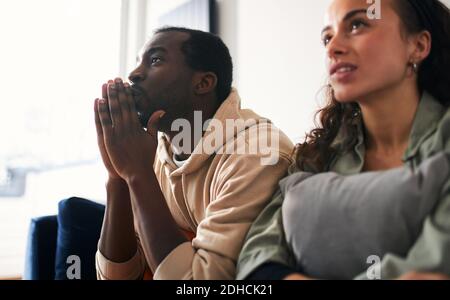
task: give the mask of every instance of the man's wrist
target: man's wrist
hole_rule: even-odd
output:
[[[127,183],[123,178],[119,177],[113,177],[109,176],[106,182],[106,187],[117,187],[127,185]]]
[[[137,172],[125,179],[126,184],[131,188],[140,186],[143,184],[148,185],[152,183],[153,182],[157,182],[157,180],[155,172],[154,172],[152,168],[151,170],[141,171],[143,172]]]
[[[124,179],[120,178],[108,178],[106,183],[107,199],[107,204],[110,205],[112,201],[113,203],[118,201],[115,200],[117,199],[121,199],[126,200],[123,198],[127,197],[129,200],[129,188],[127,183]]]

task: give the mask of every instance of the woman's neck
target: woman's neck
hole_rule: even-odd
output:
[[[405,151],[409,141],[410,134],[420,99],[420,94],[415,83],[407,81],[398,86],[374,93],[359,102],[361,109],[365,127],[366,141],[366,147],[368,151],[374,152],[379,154],[388,155]]]

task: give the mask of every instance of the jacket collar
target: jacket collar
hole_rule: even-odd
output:
[[[410,160],[416,156],[421,146],[426,139],[435,132],[440,121],[446,110],[432,95],[427,92],[424,92],[420,101],[414,120],[412,129],[410,135],[410,140],[407,149],[404,154],[403,159],[404,162]],[[349,152],[340,155],[332,164],[331,170],[343,174],[351,174],[360,173],[364,167],[365,155],[364,130],[362,118],[357,118],[358,134],[358,141],[353,150]],[[344,139],[343,132],[340,131],[333,144],[337,145]]]
[[[411,159],[417,155],[420,148],[424,141],[437,130],[438,125],[446,111],[446,108],[436,100],[433,96],[426,92],[424,92],[417,111],[410,137],[409,145],[404,155],[403,160],[407,161]]]

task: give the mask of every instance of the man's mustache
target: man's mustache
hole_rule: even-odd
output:
[[[136,105],[139,120],[142,126],[142,127],[146,128],[148,122],[150,118],[153,113],[159,110],[165,110],[168,116],[170,111],[168,106],[168,102],[164,101],[159,98],[154,98],[150,99],[147,91],[137,84],[134,84],[130,86],[132,93],[133,99]]]
[[[143,88],[136,84],[132,84],[134,85],[131,85],[131,90],[133,97],[137,98],[140,97],[146,97],[146,92]]]

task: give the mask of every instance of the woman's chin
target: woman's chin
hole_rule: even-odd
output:
[[[356,97],[346,96],[335,96],[336,101],[343,104],[348,103],[355,102]]]
[[[358,98],[359,94],[354,91],[348,90],[350,89],[341,90],[337,89],[339,90],[334,90],[334,96],[336,100],[337,101],[341,103],[346,103],[355,102]]]

